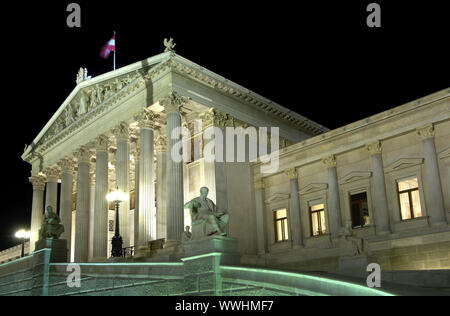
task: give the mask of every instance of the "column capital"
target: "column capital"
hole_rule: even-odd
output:
[[[60,176],[60,172],[58,168],[54,167],[50,167],[46,169],[42,172],[46,175],[46,182],[58,182],[58,180]]]
[[[290,168],[292,169],[284,170],[286,171],[284,173],[288,176],[290,180],[294,180],[298,179],[298,173],[296,168]]]
[[[139,128],[144,129],[150,129],[154,130],[160,127],[156,124],[156,122],[160,117],[160,115],[146,108],[142,111],[142,112],[135,116],[135,120],[139,123]]]
[[[156,152],[166,152],[167,148],[167,140],[165,136],[161,135],[160,135],[156,138],[155,145]]]
[[[128,141],[130,136],[130,134],[129,125],[125,122],[121,122],[119,125],[112,130],[112,134],[116,137],[117,140],[124,140]]]
[[[212,126],[223,128],[230,127],[234,127],[234,118],[227,114],[228,113],[221,112],[213,108],[212,108],[207,111],[201,114],[200,117],[202,120],[204,129],[209,127]]]
[[[189,102],[189,98],[184,96],[179,95],[178,93],[173,91],[173,92],[169,93],[169,95],[159,101],[160,105],[164,107],[167,113],[180,113],[180,108],[188,102]]]
[[[425,140],[430,138],[434,138],[436,134],[433,123],[428,125],[417,129],[417,133],[421,136],[422,140]]]
[[[104,135],[100,135],[95,141],[95,147],[97,152],[108,152],[108,149],[110,144],[109,139],[108,137]]]
[[[73,174],[74,170],[74,161],[72,158],[66,157],[58,162],[58,165],[61,169],[61,173],[65,174],[63,173]]]
[[[91,155],[91,153],[88,147],[84,146],[81,146],[74,154],[74,155],[78,161],[78,163],[90,163]]]
[[[369,152],[371,156],[382,153],[382,146],[380,141],[375,141],[377,142],[371,143],[366,145],[366,148]]]
[[[261,190],[265,189],[265,184],[264,179],[259,179],[254,182],[254,186],[255,190]]]
[[[33,176],[29,178],[29,182],[33,185],[33,190],[35,190],[44,191],[45,187],[46,179],[45,175],[40,173],[40,174]]]
[[[336,160],[335,155],[330,155],[332,156],[327,157],[322,160],[323,164],[325,164],[327,168],[334,168],[338,165],[337,164]]]

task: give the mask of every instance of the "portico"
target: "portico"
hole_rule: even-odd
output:
[[[207,163],[201,153],[204,146],[203,135],[206,128],[213,125],[223,129],[227,127],[269,127],[276,126],[280,128],[280,144],[282,148],[327,131],[327,129],[203,68],[169,50],[162,54],[103,75],[79,82],[74,90],[21,157],[32,166],[33,201],[32,234],[36,236],[42,220],[44,203],[58,209],[67,232],[63,235],[74,248],[70,250],[75,262],[104,261],[110,256],[110,239],[114,229],[114,210],[106,200],[106,194],[117,188],[130,194],[130,201],[121,205],[119,212],[121,233],[125,247],[146,248],[150,241],[162,238],[174,243],[181,242],[185,218],[184,204],[198,194],[200,188],[206,185],[211,189],[210,197],[219,206],[231,213],[230,234],[240,239],[241,252],[254,251],[252,237],[245,233],[248,229],[247,223],[239,220],[238,213],[251,213],[251,201],[247,198],[251,193],[251,170],[249,162],[238,165],[219,162]],[[191,132],[184,142],[201,152],[193,153],[191,161],[175,161],[171,153],[182,136],[175,137],[171,133],[186,125]],[[227,183],[226,179],[238,175],[243,179],[237,183]],[[231,199],[241,201],[238,208],[227,202]],[[36,237],[30,242],[33,248]]]

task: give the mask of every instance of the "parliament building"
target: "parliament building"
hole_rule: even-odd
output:
[[[45,295],[120,294],[156,295],[177,294],[259,295],[372,294],[365,285],[366,265],[376,263],[381,267],[383,282],[415,287],[450,290],[450,88],[333,130],[329,129],[180,56],[168,47],[164,53],[96,77],[78,76],[76,87],[21,157],[31,168],[30,184],[33,188],[32,202],[31,237],[26,246],[26,257],[20,258],[20,246],[0,252],[0,295],[41,294]],[[205,275],[206,285],[200,272],[189,272],[188,265],[208,257],[208,252],[196,251],[195,256],[173,260],[166,245],[183,248],[186,226],[192,226],[190,213],[183,208],[185,204],[198,196],[202,187],[210,188],[208,198],[229,215],[227,237],[219,236],[206,246],[214,258],[231,250],[234,259],[213,264]],[[210,126],[224,131],[228,128],[268,128],[269,149],[267,155],[243,162],[211,161],[204,156],[204,149],[212,139],[204,133]],[[59,216],[65,232],[59,238],[67,241],[67,262],[55,262],[44,255],[48,249],[35,249],[45,214],[50,205]],[[120,204],[118,218],[125,256],[119,263],[111,259],[111,243],[116,227],[115,205],[106,199],[107,194],[117,189],[129,194],[129,199]],[[69,263],[80,263],[86,288],[72,289],[63,286]],[[188,136],[178,135],[190,154],[186,162],[175,160],[171,154],[177,143],[170,136],[176,128],[189,131]],[[36,286],[36,279],[45,274],[36,273],[36,261],[48,267],[49,280],[45,286]],[[277,147],[271,140],[271,127],[278,129]],[[319,286],[319,282],[336,282],[331,286]],[[361,284],[346,278],[362,279]],[[140,276],[141,284],[137,284],[135,276]]]

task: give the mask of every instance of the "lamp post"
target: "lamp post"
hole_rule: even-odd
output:
[[[119,211],[120,203],[128,200],[128,194],[119,191],[117,187],[116,191],[112,192],[107,195],[107,200],[114,203],[115,205],[116,214],[115,233],[114,237],[112,239],[112,253],[111,251],[112,257],[118,258],[123,256],[123,241],[120,235],[119,226]]]
[[[21,239],[22,244],[21,257],[22,259],[25,255],[25,242],[31,238],[31,232],[23,230],[19,230],[21,231],[16,232],[15,236],[16,238]]]

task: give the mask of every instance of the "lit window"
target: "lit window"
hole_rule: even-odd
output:
[[[326,234],[326,226],[325,215],[324,204],[315,204],[317,205],[310,206],[311,220],[311,228],[312,236],[318,236]]]
[[[421,208],[418,182],[418,178],[408,178],[410,179],[398,180],[398,190],[400,206],[401,218],[402,220],[406,220],[414,218],[422,217],[422,212]]]
[[[275,238],[276,242],[280,242],[287,241],[289,237],[288,228],[287,214],[287,210],[286,209],[282,209],[274,212],[275,232]]]
[[[350,195],[351,214],[352,220],[352,228],[359,227],[363,227],[370,224],[370,220],[368,207],[367,196],[367,192],[362,193]]]

